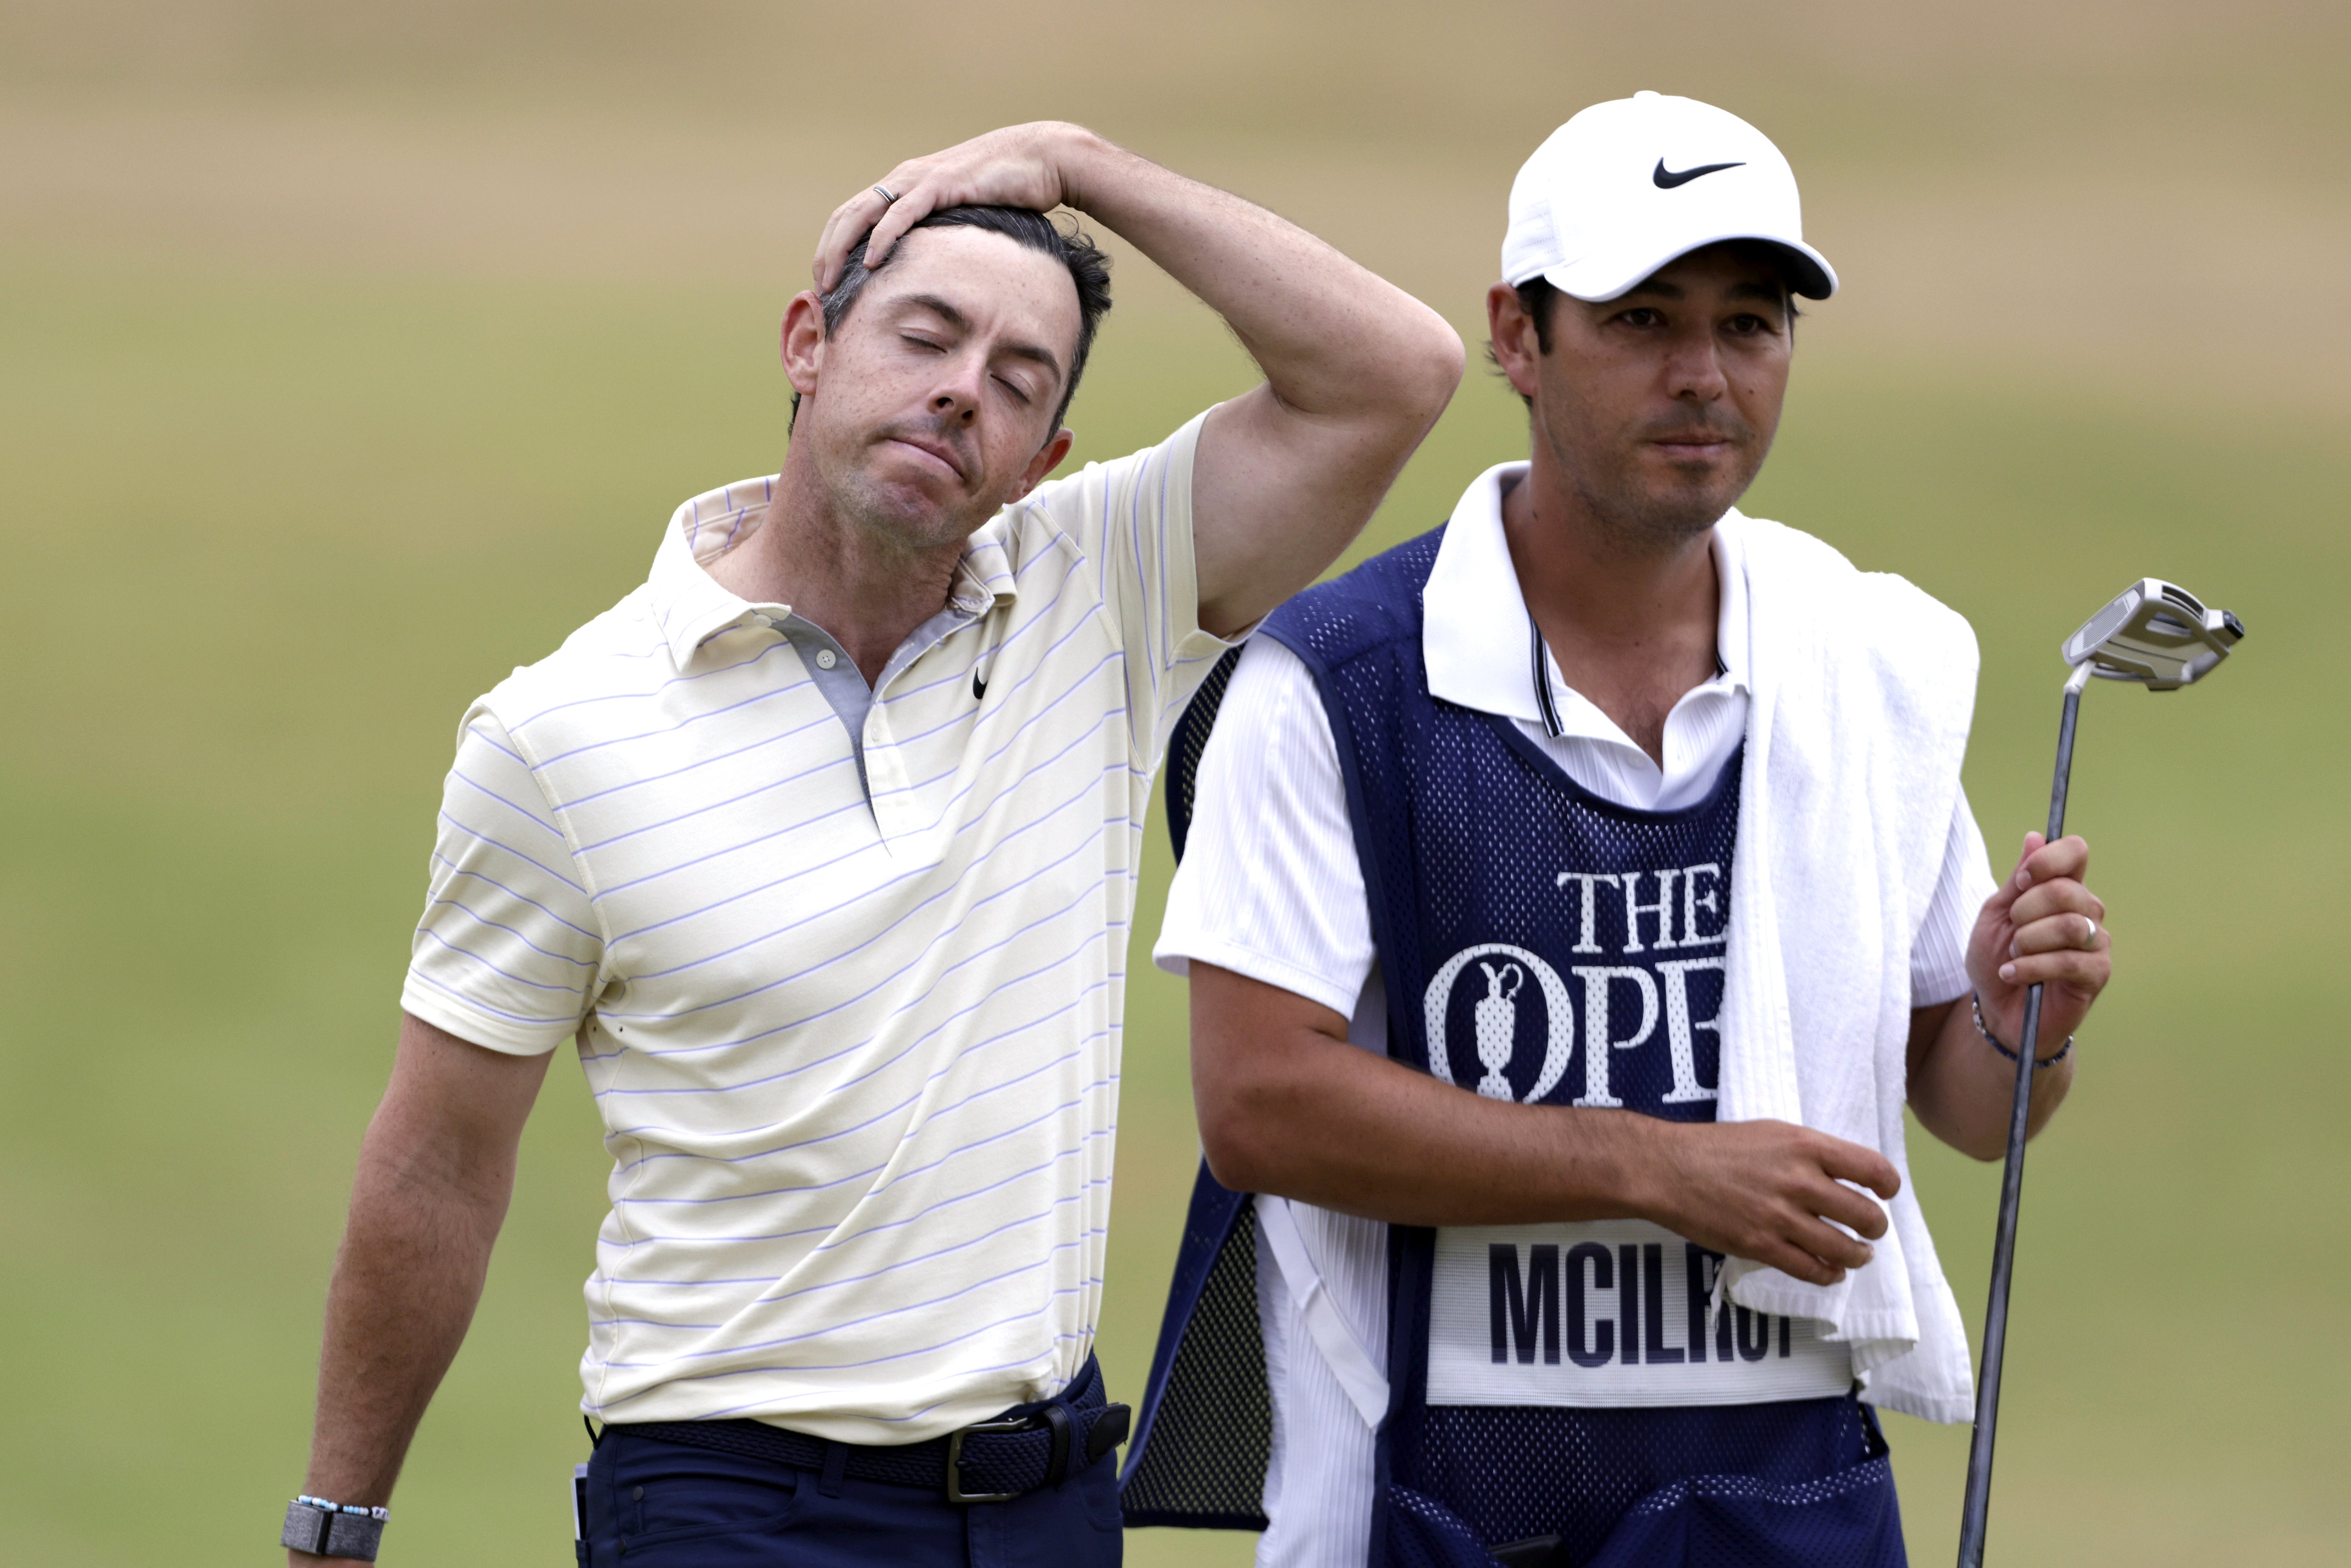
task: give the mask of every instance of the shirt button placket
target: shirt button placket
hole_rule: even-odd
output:
[[[869,713],[863,733],[863,750],[869,797],[877,828],[885,840],[899,838],[904,831],[904,809],[905,804],[903,770],[878,701]]]

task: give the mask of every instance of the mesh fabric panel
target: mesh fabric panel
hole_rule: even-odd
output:
[[[1254,1207],[1244,1205],[1217,1258],[1174,1360],[1147,1445],[1122,1484],[1122,1505],[1128,1523],[1257,1530],[1266,1528],[1262,1494],[1270,1456],[1272,1422],[1258,1306]]]
[[[1495,1543],[1557,1533],[1574,1564],[1593,1563],[1619,1525],[1634,1535],[1689,1527],[1684,1514],[1738,1516],[1760,1507],[1776,1517],[1782,1536],[1818,1537],[1812,1547],[1831,1552],[1857,1535],[1840,1519],[1822,1518],[1818,1531],[1805,1529],[1807,1505],[1829,1502],[1867,1485],[1883,1467],[1855,1472],[1886,1452],[1862,1406],[1849,1396],[1757,1405],[1681,1408],[1568,1409],[1520,1406],[1429,1406],[1409,1437],[1400,1434],[1395,1469],[1398,1484],[1437,1499],[1479,1540]],[[1831,1554],[1789,1559],[1847,1568]],[[1748,1557],[1690,1557],[1689,1563],[1763,1561]],[[1880,1561],[1865,1554],[1850,1568]],[[1760,1549],[1742,1534],[1743,1551]]]
[[[1198,768],[1222,700],[1243,650],[1236,648],[1222,655],[1203,681],[1176,727],[1165,766],[1165,802],[1174,854],[1179,862],[1183,857],[1194,809]]]
[[[1204,1161],[1196,1187],[1159,1346],[1121,1489],[1121,1505],[1128,1524],[1263,1530],[1263,1489],[1270,1456],[1271,1416],[1257,1303],[1254,1208],[1248,1199],[1217,1187]],[[1186,845],[1200,762],[1241,650],[1237,648],[1222,655],[1199,686],[1171,737],[1163,777],[1172,846],[1179,862]],[[1206,1268],[1196,1302],[1188,1293]]]
[[[1777,1486],[1738,1476],[1701,1476],[1677,1482],[1629,1511],[1604,1552],[1587,1568],[1636,1568],[1660,1561],[1711,1568],[1905,1568],[1906,1559],[1889,1461],[1882,1457],[1814,1480]]]

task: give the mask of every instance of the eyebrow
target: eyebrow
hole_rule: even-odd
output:
[[[902,308],[909,306],[925,309],[937,316],[952,329],[959,333],[967,333],[972,329],[970,321],[954,306],[943,298],[931,294],[918,293],[901,297],[892,303]],[[1016,340],[1004,345],[1004,352],[1040,364],[1051,372],[1058,382],[1062,373],[1059,358],[1044,346]]]

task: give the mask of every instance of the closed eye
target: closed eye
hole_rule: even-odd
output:
[[[1008,392],[1021,403],[1025,405],[1033,401],[1029,392],[1016,381],[1008,378],[998,377],[998,381]]]

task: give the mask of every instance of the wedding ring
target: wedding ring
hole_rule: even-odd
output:
[[[899,198],[884,186],[877,183],[870,187],[884,200],[885,204],[893,204]]]

